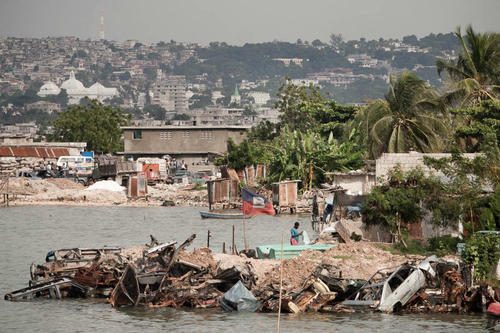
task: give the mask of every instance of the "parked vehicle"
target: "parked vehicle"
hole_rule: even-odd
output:
[[[94,169],[94,158],[87,156],[60,156],[56,164],[59,167],[63,169],[68,170],[70,174],[76,174],[79,176],[90,176]]]
[[[148,181],[148,183],[152,184],[162,182],[170,183],[167,171],[167,164],[165,159],[157,158],[137,158],[137,169],[141,171],[144,175]]]

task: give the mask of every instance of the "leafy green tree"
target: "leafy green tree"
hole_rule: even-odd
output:
[[[225,164],[232,168],[236,170],[240,170],[248,166],[267,163],[268,160],[264,149],[261,145],[257,145],[250,142],[246,139],[242,141],[239,145],[235,143],[230,137],[227,142],[227,153],[224,159],[218,160],[217,165],[223,165]]]
[[[152,81],[156,79],[157,71],[153,69],[148,67],[143,70],[148,80]]]
[[[122,81],[129,81],[131,78],[130,72],[126,71],[125,72],[119,75],[119,79]]]
[[[70,106],[64,111],[58,114],[58,118],[53,121],[54,130],[49,139],[53,141],[87,142],[87,149],[99,152],[114,152],[122,149],[122,143],[121,139],[122,131],[120,127],[128,124],[130,120],[130,116],[124,114],[120,108],[113,108],[109,106],[104,106],[96,100],[88,100],[87,105],[76,105]]]
[[[460,109],[454,112],[463,116],[467,123],[457,129],[455,134],[458,139],[465,139],[468,144],[468,151],[474,152],[482,150],[485,144],[500,146],[500,100],[486,100],[480,102],[479,106],[467,109]],[[491,140],[488,142],[488,136]]]
[[[189,120],[190,118],[190,116],[186,114],[182,113],[178,114],[175,114],[172,119],[173,120]]]
[[[149,104],[144,107],[144,113],[148,113],[151,118],[158,120],[165,120],[166,114],[166,110],[162,107],[158,105]]]
[[[266,121],[261,122],[254,126],[250,129],[250,133],[248,135],[248,139],[250,142],[254,142],[258,141],[263,142],[271,142],[275,137],[279,135],[280,129],[280,125],[271,122],[266,120]]]
[[[489,145],[490,149],[486,149],[481,153],[472,158],[463,155],[455,152],[450,157],[438,159],[428,157],[424,157],[424,161],[426,165],[442,173],[446,178],[443,191],[444,195],[454,198],[457,204],[457,206],[455,210],[463,224],[466,231],[473,233],[478,228],[486,230],[497,230],[500,226],[500,174],[499,170],[500,160],[499,148],[493,145]]]
[[[57,103],[61,105],[61,107],[66,107],[68,102],[68,97],[67,93],[65,89],[61,89],[60,93],[57,95],[49,95],[43,98],[43,100],[50,102]]]
[[[484,281],[490,279],[494,276],[494,269],[499,260],[500,246],[500,237],[495,234],[487,234],[475,233],[472,237],[466,244],[462,254],[462,258],[466,263],[474,265],[474,276],[477,281]]]
[[[351,106],[343,106],[338,104],[333,100],[323,97],[318,87],[310,86],[296,86],[289,79],[279,88],[278,99],[275,106],[281,113],[280,118],[281,122],[281,126],[288,126],[290,130],[309,131],[318,131],[326,138],[332,131],[335,137],[341,137],[343,133],[344,125],[348,120],[353,118],[356,108]]]
[[[302,180],[301,186],[305,188],[311,188],[325,181],[325,173],[336,171],[345,171],[359,168],[363,165],[362,158],[363,153],[351,140],[340,144],[334,139],[332,134],[328,139],[325,139],[315,132],[311,131],[303,132],[296,130],[292,131],[286,125],[281,131],[279,136],[274,138],[272,145],[265,145],[270,155],[269,167],[270,165],[269,179],[274,182],[285,180]]]
[[[420,167],[406,172],[402,171],[401,166],[397,166],[389,171],[386,182],[374,187],[362,205],[363,222],[368,225],[380,225],[388,230],[393,234],[398,236],[400,242],[407,248],[404,238],[404,229],[407,224],[416,223],[422,220],[424,213],[424,209],[433,212],[432,224],[439,226],[457,226],[457,222],[460,217],[457,202],[454,197],[445,195],[445,186],[439,179],[432,175],[426,176]]]
[[[439,101],[437,92],[426,83],[411,72],[406,71],[397,78],[391,76],[389,91],[385,94],[385,101],[381,100],[373,101],[356,115],[357,120],[355,127],[362,133],[368,152],[368,157],[375,159],[383,152],[396,153],[407,152],[411,149],[422,152],[439,152],[443,150],[445,140],[448,136],[448,131],[443,113],[443,107]]]
[[[480,101],[490,99],[498,99],[500,95],[500,33],[476,33],[471,26],[467,26],[465,37],[463,36],[459,27],[455,33],[460,42],[461,51],[456,62],[443,59],[438,59],[436,63],[439,76],[445,71],[450,81],[450,89],[445,95],[447,101],[453,105],[457,104],[462,107],[468,107],[478,105]]]

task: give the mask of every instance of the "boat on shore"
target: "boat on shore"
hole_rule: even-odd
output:
[[[246,215],[241,212],[236,212],[226,211],[228,212],[222,211],[218,212],[214,211],[200,211],[200,214],[201,218],[205,218],[224,219],[248,219],[254,217],[251,215]]]
[[[301,245],[297,245],[283,244],[283,258],[288,259],[297,256],[301,252],[309,249],[317,251],[324,251],[336,245],[335,244],[313,245],[314,244]],[[264,245],[256,247],[257,258],[262,259],[281,259],[281,244],[274,244],[272,245]]]

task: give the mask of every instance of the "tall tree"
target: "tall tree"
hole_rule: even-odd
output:
[[[469,24],[464,37],[459,26],[455,34],[460,42],[461,50],[456,61],[448,61],[444,59],[437,59],[436,64],[439,76],[444,72],[448,75],[449,83],[449,88],[445,95],[446,99],[452,106],[469,107],[478,105],[481,100],[494,99],[498,99],[500,95],[500,33],[476,33]]]
[[[385,95],[385,101],[377,100],[372,102],[363,110],[358,113],[356,127],[364,136],[369,158],[377,158],[382,152],[397,153],[407,152],[411,149],[422,152],[441,152],[444,144],[443,139],[447,137],[448,131],[446,126],[445,117],[442,112],[443,108],[439,101],[437,92],[412,72],[406,71],[397,78],[391,75],[389,91]]]
[[[461,139],[465,139],[465,143],[467,143],[467,151],[473,152],[482,151],[486,149],[498,149],[500,146],[500,100],[486,100],[481,102],[478,106],[472,108],[455,110],[453,112],[466,118],[466,124],[457,128],[455,134],[460,143],[463,143]]]
[[[128,124],[130,120],[130,115],[125,115],[120,108],[113,108],[109,106],[103,106],[98,100],[89,100],[83,105],[74,105],[70,106],[64,111],[60,113],[53,123],[54,131],[49,138],[54,141],[87,142],[87,150],[92,150],[98,152],[113,152],[123,148],[121,139],[122,131],[120,127]]]
[[[279,87],[278,99],[275,105],[280,112],[281,127],[288,126],[290,130],[309,131],[316,131],[322,134],[326,139],[332,132],[335,137],[341,137],[344,132],[344,124],[354,116],[356,108],[352,106],[345,106],[337,104],[335,100],[324,97],[321,93],[318,87],[312,85],[306,86],[296,86],[289,79]]]

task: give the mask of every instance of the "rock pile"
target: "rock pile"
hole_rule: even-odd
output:
[[[31,157],[0,157],[0,174],[15,174],[18,170],[29,171],[43,169],[50,163],[56,163],[58,159],[54,159]]]

